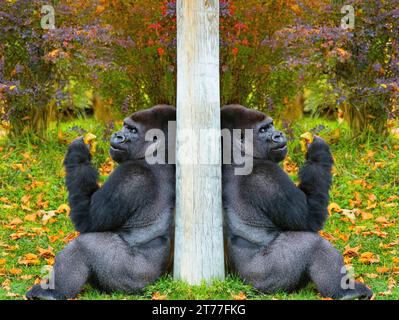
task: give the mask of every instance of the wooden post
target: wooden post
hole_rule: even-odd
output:
[[[219,74],[219,0],[177,0],[177,125],[176,148],[176,213],[174,277],[185,281],[191,284],[199,284],[204,280],[208,282],[213,279],[224,280],[224,263],[222,213],[221,182],[220,103]]]

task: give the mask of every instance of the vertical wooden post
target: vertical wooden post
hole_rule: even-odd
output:
[[[219,0],[177,0],[177,116],[176,157],[176,216],[174,278],[186,281],[191,284],[199,284],[204,280],[208,282],[213,279],[224,279],[224,261],[222,215],[221,182],[220,106],[219,71]]]

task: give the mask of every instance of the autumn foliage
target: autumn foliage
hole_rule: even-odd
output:
[[[322,0],[288,1],[220,0],[221,103],[240,103],[283,117],[290,113],[293,106],[312,114],[343,115],[355,133],[371,130],[386,133],[386,121],[397,117],[399,86],[398,1],[352,0],[344,3],[353,6],[355,14],[355,29],[341,28],[342,3]],[[115,114],[123,114],[159,103],[175,104],[176,73],[176,1],[154,0],[139,1],[119,0],[56,1],[55,12],[56,30],[44,30],[40,28],[41,6],[48,3],[42,0],[9,0],[0,2],[0,113],[2,124],[13,132],[41,132],[50,121],[88,112],[98,100]]]

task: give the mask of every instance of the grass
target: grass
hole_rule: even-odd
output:
[[[103,127],[92,119],[78,119],[49,129],[45,140],[32,140],[25,138],[11,141],[3,138],[0,143],[0,299],[22,299],[28,288],[43,275],[43,266],[53,263],[54,257],[74,235],[73,227],[61,205],[67,203],[67,195],[64,183],[63,157],[68,143],[81,134],[81,128],[98,136],[99,144],[93,161],[96,166],[102,168],[102,181],[111,167],[108,157],[108,140]],[[351,140],[346,127],[324,119],[303,119],[296,124],[294,131],[296,136],[321,124],[325,127],[319,134],[330,142],[336,163],[334,170],[334,185],[331,191],[331,201],[346,211],[333,210],[324,230],[324,234],[341,253],[346,250],[345,261],[353,266],[357,278],[366,282],[375,291],[375,299],[399,299],[399,287],[395,285],[399,274],[398,234],[399,186],[399,148],[388,139],[369,137],[362,143]],[[103,294],[89,287],[84,288],[78,299],[149,299],[155,294],[158,298],[177,299],[228,299],[239,298],[240,292],[250,299],[322,299],[312,285],[294,294],[280,293],[272,295],[263,295],[243,283],[235,276],[229,275],[225,282],[216,281],[211,285],[190,286],[183,282],[172,280],[170,276],[166,276],[147,288],[142,296],[129,296],[117,293],[110,295]],[[297,138],[290,142],[290,159],[284,166],[295,180],[296,172],[304,157]]]

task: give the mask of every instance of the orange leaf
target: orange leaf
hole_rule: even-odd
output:
[[[35,214],[29,214],[31,215],[26,215],[24,218],[24,220],[32,222],[35,222],[36,220],[37,215]]]
[[[65,212],[67,216],[69,215],[70,211],[70,207],[66,204],[61,204],[56,211],[56,213],[60,213]]]
[[[18,261],[19,264],[26,265],[35,265],[39,264],[38,256],[35,254],[29,253],[24,255],[24,258],[20,258]]]
[[[379,257],[374,255],[374,253],[370,252],[365,252],[360,255],[359,261],[362,263],[367,264],[378,263],[380,261]]]
[[[368,220],[373,218],[373,215],[370,213],[364,211],[360,211],[362,219],[363,220]]]
[[[20,170],[21,172],[25,172],[25,169],[22,164],[16,163],[18,164],[13,164],[11,165],[12,169],[16,170]]]
[[[167,296],[166,295],[162,295],[158,292],[154,292],[156,293],[153,293],[151,299],[154,300],[166,300],[167,298]]]
[[[338,239],[336,238],[332,235],[331,234],[324,231],[319,231],[320,236],[329,241],[335,241]]]
[[[390,271],[390,269],[384,266],[385,267],[377,267],[376,270],[378,273],[386,273]]]
[[[369,200],[373,202],[374,202],[378,199],[377,198],[374,194],[370,194],[368,197]]]
[[[22,273],[22,270],[21,269],[13,268],[9,270],[9,273],[13,275],[18,275]]]
[[[19,218],[14,218],[13,220],[9,222],[9,225],[18,225],[23,223],[23,221]]]
[[[49,246],[48,249],[40,248],[39,246],[38,250],[40,255],[40,257],[45,258],[50,258],[55,256],[54,251],[53,253],[53,248]]]
[[[97,5],[96,12],[94,13],[99,14],[100,14],[105,11],[105,7],[100,5],[98,7]]]
[[[50,235],[52,236],[48,236],[50,242],[52,243],[56,242],[59,238],[59,236],[57,235]]]
[[[21,202],[25,205],[27,205],[29,203],[31,196],[29,195],[25,195],[21,197]]]
[[[232,295],[232,296],[234,300],[247,300],[247,297],[245,293],[243,292],[238,292],[240,293],[236,295]]]
[[[336,203],[330,203],[328,206],[328,211],[330,215],[334,212],[340,213],[341,211],[342,213],[342,210],[338,204]]]
[[[361,245],[351,248],[349,244],[345,247],[345,250],[343,254],[345,256],[355,257],[359,255],[359,250],[361,247]]]

